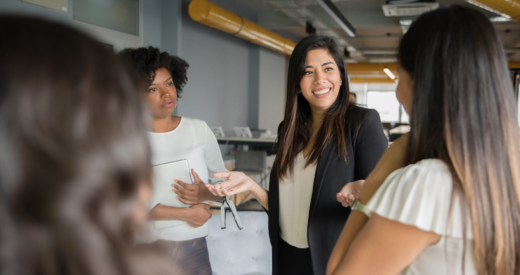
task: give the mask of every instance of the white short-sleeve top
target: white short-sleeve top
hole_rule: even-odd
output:
[[[385,218],[416,227],[422,230],[436,233],[441,236],[440,241],[425,248],[400,274],[405,275],[436,275],[440,274],[465,275],[477,274],[475,260],[475,252],[471,221],[467,204],[461,207],[456,195],[450,210],[453,186],[452,177],[448,167],[443,161],[436,159],[426,159],[393,172],[385,181],[366,205],[365,213],[368,217],[373,212]],[[466,234],[464,234],[464,227],[462,210],[466,210]],[[464,245],[464,237],[466,246],[465,257],[463,257]],[[462,273],[463,264],[465,269]]]

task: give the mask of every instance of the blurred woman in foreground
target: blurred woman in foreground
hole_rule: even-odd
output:
[[[2,15],[0,19],[0,31],[4,42],[0,44],[0,274],[93,274],[104,275],[127,274],[165,274],[171,272],[171,267],[158,258],[132,249],[134,233],[145,220],[150,191],[150,154],[146,132],[149,120],[145,99],[138,90],[145,86],[118,58],[99,43],[69,27],[38,19]]]
[[[454,6],[427,13],[415,21],[403,38],[399,46],[400,66],[397,97],[411,118],[411,130],[408,136],[395,142],[385,153],[376,167],[367,179],[358,203],[354,202],[352,216],[348,221],[330,259],[326,274],[496,274],[507,275],[520,274],[520,159],[519,130],[514,96],[503,47],[493,26],[483,14],[471,9]]]

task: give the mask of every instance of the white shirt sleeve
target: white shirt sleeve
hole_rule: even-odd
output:
[[[212,177],[213,173],[220,172],[226,172],[227,170],[224,163],[218,142],[212,131],[210,129],[208,125],[204,122],[205,130],[205,136],[206,140],[204,156],[206,164],[208,168],[208,178],[212,184],[217,181],[221,181]]]
[[[458,238],[463,238],[463,217],[460,202],[456,196],[451,206],[453,184],[451,174],[448,167],[443,161],[436,159],[426,159],[395,171],[387,177],[385,181],[366,205],[365,212],[369,217],[373,213],[385,218],[416,227],[424,231],[433,232],[440,235]],[[467,237],[472,237],[470,220],[465,222],[469,222],[467,226]]]

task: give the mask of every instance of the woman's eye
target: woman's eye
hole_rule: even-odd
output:
[[[312,74],[312,71],[305,71],[304,75],[305,73],[305,75]]]
[[[169,86],[171,86],[175,83],[171,82],[170,82],[166,85]]]
[[[153,92],[157,90],[156,88],[152,88],[148,89],[148,92]]]
[[[326,70],[324,71],[330,71],[334,69],[330,67],[328,67],[324,69]]]

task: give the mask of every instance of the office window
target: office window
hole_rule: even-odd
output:
[[[377,110],[379,112],[382,122],[386,122],[409,123],[409,118],[401,104],[397,100],[395,92],[391,91],[369,91],[367,94],[367,106],[368,108]]]

